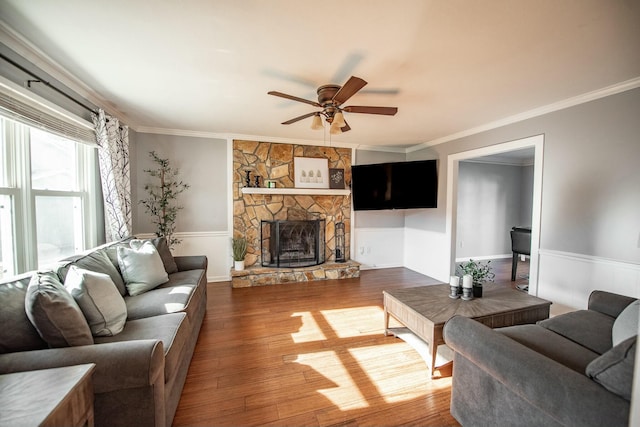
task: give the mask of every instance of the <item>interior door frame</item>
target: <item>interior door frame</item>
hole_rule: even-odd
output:
[[[488,155],[493,155],[528,148],[534,148],[534,164],[531,236],[531,247],[529,281],[528,293],[537,296],[538,292],[538,282],[541,214],[542,185],[544,134],[501,143],[472,150],[447,155],[447,179],[446,234],[450,242],[449,251],[450,273],[455,274],[456,235],[457,219],[458,175],[460,161]]]

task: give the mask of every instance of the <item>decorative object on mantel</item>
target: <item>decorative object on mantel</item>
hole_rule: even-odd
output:
[[[270,180],[266,180],[265,183],[265,187],[268,188],[276,188],[276,181]]]
[[[261,176],[257,175],[256,175],[254,177],[254,187],[256,188],[260,188],[260,182]]]
[[[467,262],[461,263],[457,268],[463,276],[466,275],[471,275],[472,281],[473,297],[482,297],[482,283],[489,281],[493,281],[495,275],[492,271],[492,267],[489,265],[491,261],[484,263],[471,259]],[[464,276],[463,278],[463,289],[464,287]]]
[[[329,188],[329,182],[328,177],[329,175],[328,160],[319,158],[295,157],[294,160],[295,187],[302,188]]]
[[[345,253],[344,230],[344,222],[336,222],[335,230],[336,248],[336,262],[346,262]]]
[[[251,187],[251,178],[250,173],[251,175],[251,170],[245,170],[246,175],[245,180],[245,187]]]
[[[148,169],[144,170],[150,177],[159,179],[158,184],[149,183],[145,184],[144,188],[147,193],[147,198],[139,201],[145,208],[145,212],[150,215],[152,219],[152,223],[156,225],[157,229],[155,233],[157,237],[165,237],[170,249],[182,241],[174,236],[177,214],[183,207],[177,203],[177,197],[191,186],[177,179],[180,170],[172,168],[168,159],[164,159],[157,155],[155,151],[150,151],[149,155],[157,165],[157,169]]]
[[[334,189],[345,189],[344,172],[344,168],[329,168],[329,188]]]
[[[236,271],[240,271],[244,270],[244,266],[245,258],[247,250],[247,241],[245,237],[238,238],[232,238],[232,253],[234,261],[234,268]]]

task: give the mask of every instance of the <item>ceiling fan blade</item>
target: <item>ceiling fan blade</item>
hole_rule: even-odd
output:
[[[318,107],[322,107],[319,103],[314,101],[308,100],[294,96],[275,91],[269,91],[268,94],[271,95],[280,97],[292,100],[309,104]]]
[[[314,112],[312,112],[307,114],[299,116],[284,122],[281,124],[286,125],[291,124],[304,119],[306,118],[314,115],[318,113]]]
[[[352,96],[365,86],[367,82],[360,78],[352,76],[350,78],[333,97],[333,101],[335,105],[340,105],[348,100]]]
[[[346,124],[342,127],[341,126],[341,130],[343,133],[348,131],[351,130],[350,126],[348,124],[345,119],[344,123]]]
[[[342,108],[345,112],[356,113],[376,114],[380,115],[395,115],[399,109],[396,107],[386,107],[364,106],[350,106]]]

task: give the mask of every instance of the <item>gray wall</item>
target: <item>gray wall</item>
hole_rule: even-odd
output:
[[[140,133],[131,132],[131,172],[133,215],[133,233],[154,233],[155,229],[139,200],[145,197],[144,185],[152,180],[144,170],[156,167],[149,155],[149,151],[154,151],[161,157],[169,159],[171,166],[180,170],[179,178],[191,187],[179,196],[179,203],[185,208],[177,215],[176,232],[228,231],[227,192],[230,186],[228,180],[227,141],[219,139]]]
[[[640,111],[640,88],[621,93],[496,129],[410,153],[407,159],[414,160],[435,155],[439,158],[439,208],[405,216],[405,225],[441,233],[445,233],[445,211],[444,194],[446,187],[446,157],[451,154],[544,133],[543,181],[540,244],[543,249],[574,253],[636,263],[640,262],[640,169],[637,164],[640,159],[640,121],[637,116]]]
[[[456,246],[456,258],[489,257],[498,255],[511,254],[510,229],[514,226],[531,226],[531,209],[533,193],[532,180],[527,178],[527,168],[520,166],[482,163],[465,161],[459,163]]]

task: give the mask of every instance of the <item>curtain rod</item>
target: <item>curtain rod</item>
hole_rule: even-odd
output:
[[[32,83],[37,82],[45,85],[61,95],[92,113],[98,114],[98,112],[54,86],[50,83],[42,78],[6,56],[0,52],[0,57],[25,73],[36,79],[37,80],[27,80],[27,84],[30,89]]]

